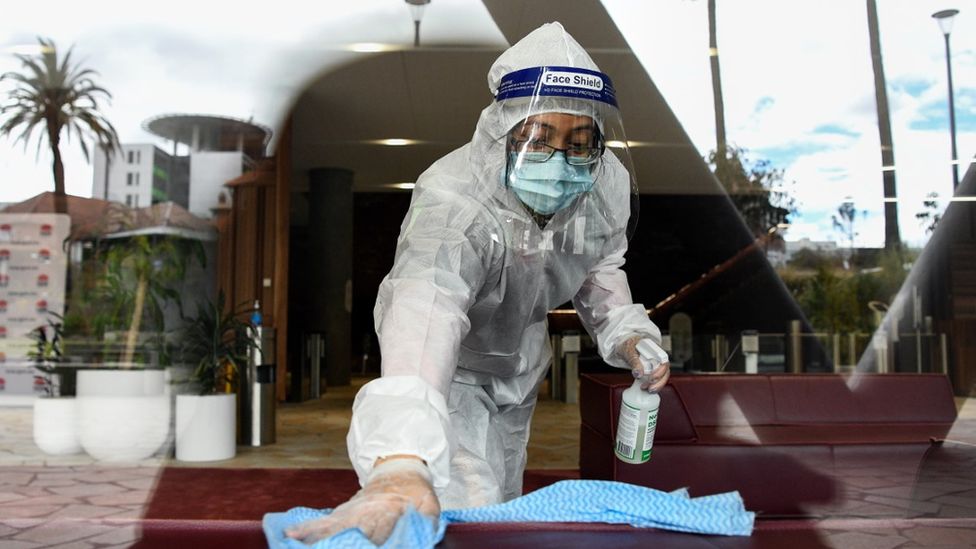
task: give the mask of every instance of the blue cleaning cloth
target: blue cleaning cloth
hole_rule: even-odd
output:
[[[691,499],[685,489],[670,493],[619,482],[587,480],[564,480],[505,503],[483,507],[442,511],[438,529],[434,529],[432,522],[411,508],[399,521],[383,548],[432,547],[442,540],[448,523],[481,522],[569,522],[627,524],[632,526],[702,534],[733,535],[751,535],[755,514],[746,510],[738,491]],[[283,535],[287,527],[327,515],[332,510],[317,510],[299,507],[284,513],[269,513],[264,516],[263,529],[272,549],[297,549],[310,547]],[[376,548],[358,529],[352,528],[312,545],[315,549],[352,548]]]

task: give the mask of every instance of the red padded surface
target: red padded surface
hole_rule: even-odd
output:
[[[803,423],[941,423],[950,424],[957,418],[951,387],[946,376],[939,374],[858,374],[853,376],[815,375],[769,375],[778,423]]]
[[[616,424],[611,420],[618,416],[622,392],[632,385],[634,379],[627,373],[615,374],[585,374],[581,376],[580,387],[580,407],[581,423],[588,426],[596,432],[612,439],[615,435]],[[657,427],[655,433],[655,441],[663,443],[676,442],[692,442],[697,439],[697,435],[680,397],[671,386],[667,385],[660,392],[661,401]]]
[[[716,374],[718,375],[698,375],[672,376],[671,383],[683,401],[694,426],[741,425],[776,424],[776,410],[767,375],[757,375]]]
[[[436,547],[443,549],[521,549],[525,547],[536,549],[565,549],[574,547],[628,549],[644,549],[651,547],[683,549],[779,549],[786,547],[793,549],[825,549],[829,547],[816,527],[816,523],[793,521],[790,525],[774,521],[770,525],[758,520],[752,536],[709,536],[671,532],[649,529],[638,529],[623,525],[565,523],[480,523],[449,525],[443,541]],[[207,549],[225,547],[240,549],[259,549],[268,547],[259,521],[222,522],[218,521],[145,521],[143,525],[144,538],[132,547],[136,549]]]
[[[840,425],[836,424],[806,425],[770,425],[698,427],[699,442],[707,444],[765,445],[802,444],[826,444],[830,445],[869,444],[917,443],[927,445],[931,440],[944,438],[951,425],[940,424],[898,424]]]
[[[688,445],[655,445],[650,461],[640,465],[626,464],[614,458],[612,451],[581,452],[580,474],[582,478],[615,480],[667,491],[688,487],[693,497],[736,490],[742,495],[747,509],[769,515],[803,516],[808,514],[808,507],[815,505],[820,509],[841,504],[837,482],[833,477],[833,458],[831,447],[825,445],[775,446],[708,445],[700,443]],[[611,448],[611,440],[591,431],[582,430],[581,445],[585,443],[601,448]]]
[[[819,521],[809,520],[756,520],[753,536],[706,536],[602,524],[522,523],[464,524],[449,526],[444,539],[437,547],[447,549],[520,549],[527,546],[536,549],[565,549],[573,547],[628,549],[664,548],[691,549],[820,549],[851,546],[852,540],[870,541],[887,539],[880,536],[900,536],[900,540],[920,537],[938,545],[940,539],[948,541],[976,537],[976,521],[969,519],[855,519]],[[139,549],[189,549],[223,547],[246,549],[267,547],[259,521],[225,524],[206,521],[151,521],[143,525],[146,532],[152,534],[133,546]]]

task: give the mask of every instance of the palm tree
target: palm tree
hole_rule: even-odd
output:
[[[875,0],[866,0],[870,47],[874,77],[876,103],[883,170],[882,172],[883,182],[885,222],[885,250],[899,250],[901,245],[897,208],[897,196],[893,148],[889,109],[880,43],[878,15]]]
[[[77,134],[81,148],[86,160],[90,160],[89,147],[84,139],[90,136],[98,146],[110,152],[118,148],[118,138],[115,128],[99,111],[101,99],[110,100],[111,94],[92,80],[95,71],[71,63],[71,48],[59,62],[57,47],[51,39],[38,38],[41,48],[40,56],[17,55],[23,66],[23,72],[8,72],[0,76],[0,81],[9,80],[16,84],[9,94],[12,103],[0,106],[0,117],[7,116],[0,126],[0,135],[11,136],[16,129],[20,131],[14,141],[23,141],[26,148],[36,128],[43,125],[53,157],[52,168],[55,186],[55,212],[67,213],[64,171],[60,148],[62,131],[66,130],[67,137]],[[41,147],[42,139],[38,139],[38,155]]]
[[[713,95],[716,132],[716,150],[719,161],[724,161],[726,157],[726,148],[727,144],[725,127],[724,106],[717,43],[716,0],[707,0],[709,28],[709,48]]]

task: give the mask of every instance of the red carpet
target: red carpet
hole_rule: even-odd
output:
[[[344,502],[359,489],[355,471],[338,469],[247,469],[207,468],[164,468],[145,514],[145,519],[176,520],[260,520],[265,512],[284,511],[296,506],[317,508],[334,507]],[[563,479],[578,478],[578,470],[538,470],[525,472],[524,491],[529,492]]]

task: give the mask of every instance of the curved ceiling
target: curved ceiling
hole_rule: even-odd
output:
[[[469,141],[481,110],[492,101],[484,75],[501,50],[492,47],[456,45],[417,48],[367,55],[319,76],[309,84],[297,100],[291,114],[293,191],[307,189],[307,171],[317,167],[340,167],[354,171],[355,191],[391,191],[391,184],[413,182],[434,160]],[[486,7],[510,43],[552,18],[546,14],[561,13],[563,25],[591,54],[595,61],[614,81],[629,141],[637,143],[631,149],[640,190],[643,194],[719,194],[723,193],[663,98],[598,0],[576,2],[573,10],[561,10],[558,0],[515,2],[511,0],[483,0]],[[409,140],[407,145],[386,146],[379,141],[392,138]]]

